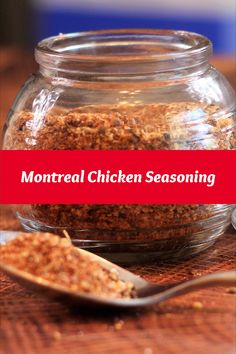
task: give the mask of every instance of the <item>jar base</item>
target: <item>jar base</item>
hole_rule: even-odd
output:
[[[236,231],[236,209],[234,209],[232,215],[232,224]]]
[[[100,239],[95,239],[95,235],[100,233],[98,230],[77,230],[69,228],[56,227],[52,227],[30,220],[18,216],[25,230],[29,232],[41,231],[54,233],[62,236],[65,229],[71,237],[73,245],[87,250],[118,264],[124,265],[128,265],[155,262],[164,261],[178,261],[195,255],[205,250],[215,243],[217,238],[224,233],[224,232],[229,223],[220,223],[213,227],[183,236],[181,234],[182,228],[179,229],[179,235],[176,229],[176,237],[168,237],[160,239],[147,241],[148,240],[135,240],[125,241],[123,240],[115,241]],[[122,231],[114,231],[119,232],[122,234]],[[111,233],[111,231],[106,232]]]

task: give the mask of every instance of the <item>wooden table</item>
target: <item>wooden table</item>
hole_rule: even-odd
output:
[[[0,353],[9,354],[103,354],[137,354],[231,354],[236,353],[236,321],[235,317],[236,305],[236,294],[232,293],[232,289],[220,288],[214,288],[196,292],[148,309],[137,311],[90,310],[78,308],[70,308],[56,301],[46,299],[39,295],[30,293],[4,276],[0,274],[0,315],[1,327],[0,336]],[[151,281],[158,283],[169,283],[193,278],[200,275],[216,271],[235,269],[236,263],[236,231],[230,228],[225,235],[220,238],[213,247],[201,254],[191,259],[177,263],[154,263],[144,266],[132,266],[131,270]],[[1,124],[19,86],[33,69],[34,65],[30,56],[13,50],[10,54],[9,59],[15,52],[16,60],[5,62],[5,70],[0,70],[0,78],[3,82],[4,87],[1,91],[1,106],[0,120]],[[0,208],[1,214],[0,229],[20,230],[20,226],[8,206]],[[214,59],[215,63],[227,76],[235,87],[235,70],[234,61],[229,59]],[[19,60],[24,60],[24,66],[20,64]]]

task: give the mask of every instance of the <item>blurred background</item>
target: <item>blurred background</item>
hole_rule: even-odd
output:
[[[85,30],[116,28],[163,28],[180,29],[198,32],[205,35],[211,39],[214,45],[214,52],[218,54],[236,54],[236,42],[235,38],[236,28],[236,0],[147,0],[143,1],[137,0],[0,0],[0,38],[1,44],[18,44],[30,47],[33,47],[40,39],[60,33],[73,32]]]
[[[10,107],[21,86],[30,75],[38,69],[34,59],[33,50],[37,42],[43,38],[61,33],[75,32],[86,30],[124,28],[163,28],[188,30],[198,32],[210,38],[214,46],[214,56],[211,61],[228,79],[236,89],[236,62],[235,58],[236,48],[236,0],[115,0],[0,0],[0,130],[1,130]]]

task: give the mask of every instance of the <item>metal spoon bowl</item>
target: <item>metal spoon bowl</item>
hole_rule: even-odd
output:
[[[42,278],[17,269],[0,261],[0,270],[5,273],[17,282],[27,288],[38,291],[43,292],[45,295],[71,301],[78,304],[108,306],[123,308],[140,307],[157,304],[171,298],[201,289],[216,286],[236,286],[236,270],[224,272],[214,273],[196,278],[168,288],[165,286],[158,285],[148,282],[140,277],[104,259],[92,253],[78,248],[78,252],[86,255],[100,264],[105,268],[110,269],[116,269],[121,280],[132,282],[136,288],[137,296],[136,298],[128,299],[117,299],[100,297],[96,295],[73,291],[69,289],[54,283],[52,283]],[[18,232],[0,231],[0,244],[5,243],[14,238],[18,235]]]

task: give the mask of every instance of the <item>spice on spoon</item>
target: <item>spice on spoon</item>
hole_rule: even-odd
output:
[[[93,260],[88,256],[83,254],[71,244],[69,240],[49,233],[38,233],[20,233],[18,237],[4,245],[0,245],[0,257],[1,263],[7,264],[26,272],[34,276],[40,277],[52,283],[57,284],[73,291],[87,293],[102,297],[119,298],[130,298],[135,297],[135,291],[133,283],[122,281],[119,277],[117,271],[104,268],[101,264]]]

